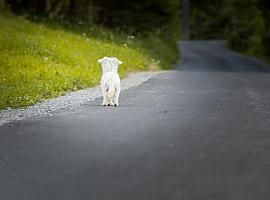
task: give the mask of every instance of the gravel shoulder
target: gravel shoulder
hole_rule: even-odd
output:
[[[66,109],[75,108],[79,106],[95,99],[101,97],[100,87],[97,86],[92,88],[67,93],[66,95],[51,99],[46,100],[34,105],[19,109],[9,109],[0,111],[0,126],[8,123],[16,121],[35,117],[52,116],[55,111]],[[125,90],[132,87],[139,85],[146,81],[155,75],[164,72],[162,71],[158,71],[156,72],[141,72],[131,73],[128,77],[121,80],[121,91]]]

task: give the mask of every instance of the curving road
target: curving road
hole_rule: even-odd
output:
[[[254,59],[248,58],[227,50],[220,41],[180,42],[182,60],[177,66],[177,70],[160,74],[141,85],[125,91],[121,94],[120,108],[107,108],[99,106],[101,98],[89,103],[75,110],[68,110],[55,113],[53,117],[26,120],[5,125],[0,127],[0,200],[155,200],[266,200],[270,198],[270,74],[266,65]]]

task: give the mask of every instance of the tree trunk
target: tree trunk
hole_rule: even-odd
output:
[[[87,13],[86,13],[88,17],[93,17],[94,15],[94,4],[93,6],[94,0],[87,0]]]
[[[188,40],[190,35],[189,18],[189,8],[190,4],[189,6],[189,0],[182,0],[182,27],[183,39]]]
[[[68,11],[70,15],[74,15],[75,13],[75,1],[74,0],[70,0],[69,3],[69,11]]]
[[[63,2],[61,1],[54,2],[54,4],[48,0],[46,0],[52,4],[50,5],[51,7],[49,11],[49,15],[48,15],[50,19],[52,19],[59,16],[59,15],[62,10],[63,6]]]
[[[0,0],[0,10],[3,10],[5,7],[5,0]]]
[[[51,10],[52,6],[51,1],[50,0],[46,0],[45,5],[45,13],[49,14]]]
[[[57,4],[56,5],[56,6],[54,10],[54,14],[55,16],[59,16],[59,15],[63,8],[63,2],[61,1]]]

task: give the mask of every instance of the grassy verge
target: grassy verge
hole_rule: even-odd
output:
[[[101,67],[96,61],[103,56],[113,56],[117,57],[125,63],[120,66],[120,76],[123,77],[129,72],[133,71],[169,68],[173,62],[177,59],[178,54],[174,44],[164,40],[157,34],[149,34],[143,37],[135,37],[120,33],[111,31],[93,24],[91,26],[80,21],[76,23],[64,22],[56,22],[42,21],[36,22],[28,20],[24,17],[15,16],[9,13],[0,14],[0,109],[4,109],[8,107],[16,108],[33,104],[42,100],[64,94],[67,92],[93,86],[98,84],[101,76]]]

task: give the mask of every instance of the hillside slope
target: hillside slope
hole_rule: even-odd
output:
[[[144,37],[136,37],[111,31],[93,24],[89,25],[79,21],[76,24],[68,22],[50,22],[46,21],[40,22],[36,22],[28,20],[24,17],[15,16],[9,13],[0,15],[0,90],[0,109],[4,109],[10,107],[20,107],[30,105],[42,100],[64,94],[68,91],[80,89],[93,86],[98,84],[101,76],[101,67],[96,61],[103,56],[116,56],[125,63],[119,67],[121,77],[132,71],[168,68],[177,58],[178,54],[175,46],[169,43],[156,34]]]

